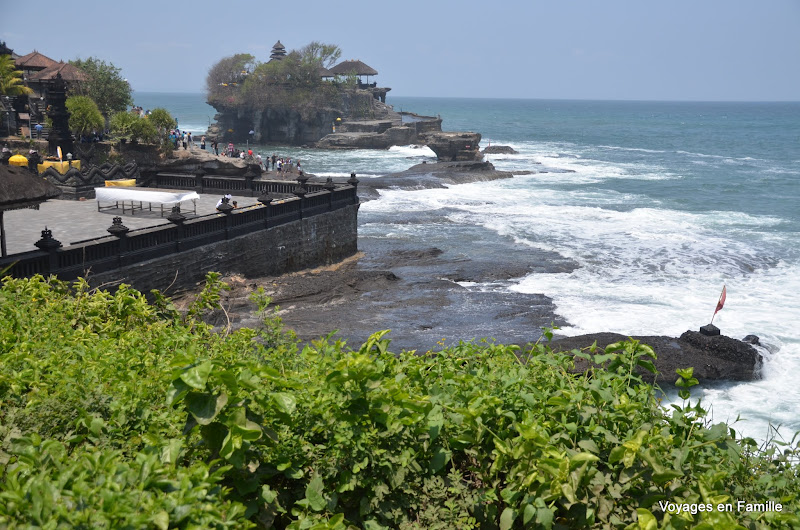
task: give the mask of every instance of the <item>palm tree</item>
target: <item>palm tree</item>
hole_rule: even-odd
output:
[[[33,93],[33,90],[23,84],[22,76],[22,72],[16,69],[14,61],[10,55],[2,55],[0,58],[0,95],[12,96],[29,95]]]

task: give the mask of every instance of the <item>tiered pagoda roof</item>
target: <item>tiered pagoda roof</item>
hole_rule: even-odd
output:
[[[272,52],[270,56],[270,60],[282,60],[286,55],[286,51],[285,47],[281,43],[279,39],[272,48]]]

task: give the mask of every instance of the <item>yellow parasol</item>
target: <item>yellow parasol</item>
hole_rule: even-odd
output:
[[[17,154],[10,157],[8,161],[10,165],[21,167],[28,167],[28,159],[20,154]]]

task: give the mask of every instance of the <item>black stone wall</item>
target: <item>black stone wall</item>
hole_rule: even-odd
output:
[[[276,275],[312,267],[334,263],[357,253],[357,213],[359,205],[355,204],[327,213],[314,216],[229,240],[203,246],[199,248],[144,262],[88,277],[89,283],[94,286],[121,281],[147,294],[151,289],[165,290],[169,287],[168,295],[194,288],[211,271],[227,274],[240,274],[248,278]]]

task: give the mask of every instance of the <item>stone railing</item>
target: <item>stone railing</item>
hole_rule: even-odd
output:
[[[265,192],[258,199],[260,204],[240,208],[188,219],[180,213],[179,207],[174,208],[166,224],[131,231],[122,224],[122,218],[116,217],[108,230],[111,235],[72,243],[66,247],[53,238],[50,230],[43,230],[41,240],[35,243],[40,250],[10,255],[0,260],[0,270],[8,270],[3,274],[18,277],[28,277],[36,274],[55,275],[64,280],[72,280],[90,273],[99,274],[149,260],[168,257],[189,250],[332,212],[358,203],[355,177],[348,184],[336,186],[330,180],[323,186],[304,186],[303,182],[293,187],[290,197],[273,196],[271,191]]]
[[[258,197],[265,193],[275,193],[292,194],[298,185],[294,181],[264,180],[257,179],[256,174],[248,169],[248,172],[241,176],[232,176],[210,175],[200,169],[196,174],[161,172],[156,174],[146,182],[146,186],[163,189],[173,189],[192,190],[202,194],[228,194],[243,196]],[[309,193],[325,189],[326,184],[309,182],[307,177],[302,182]]]

